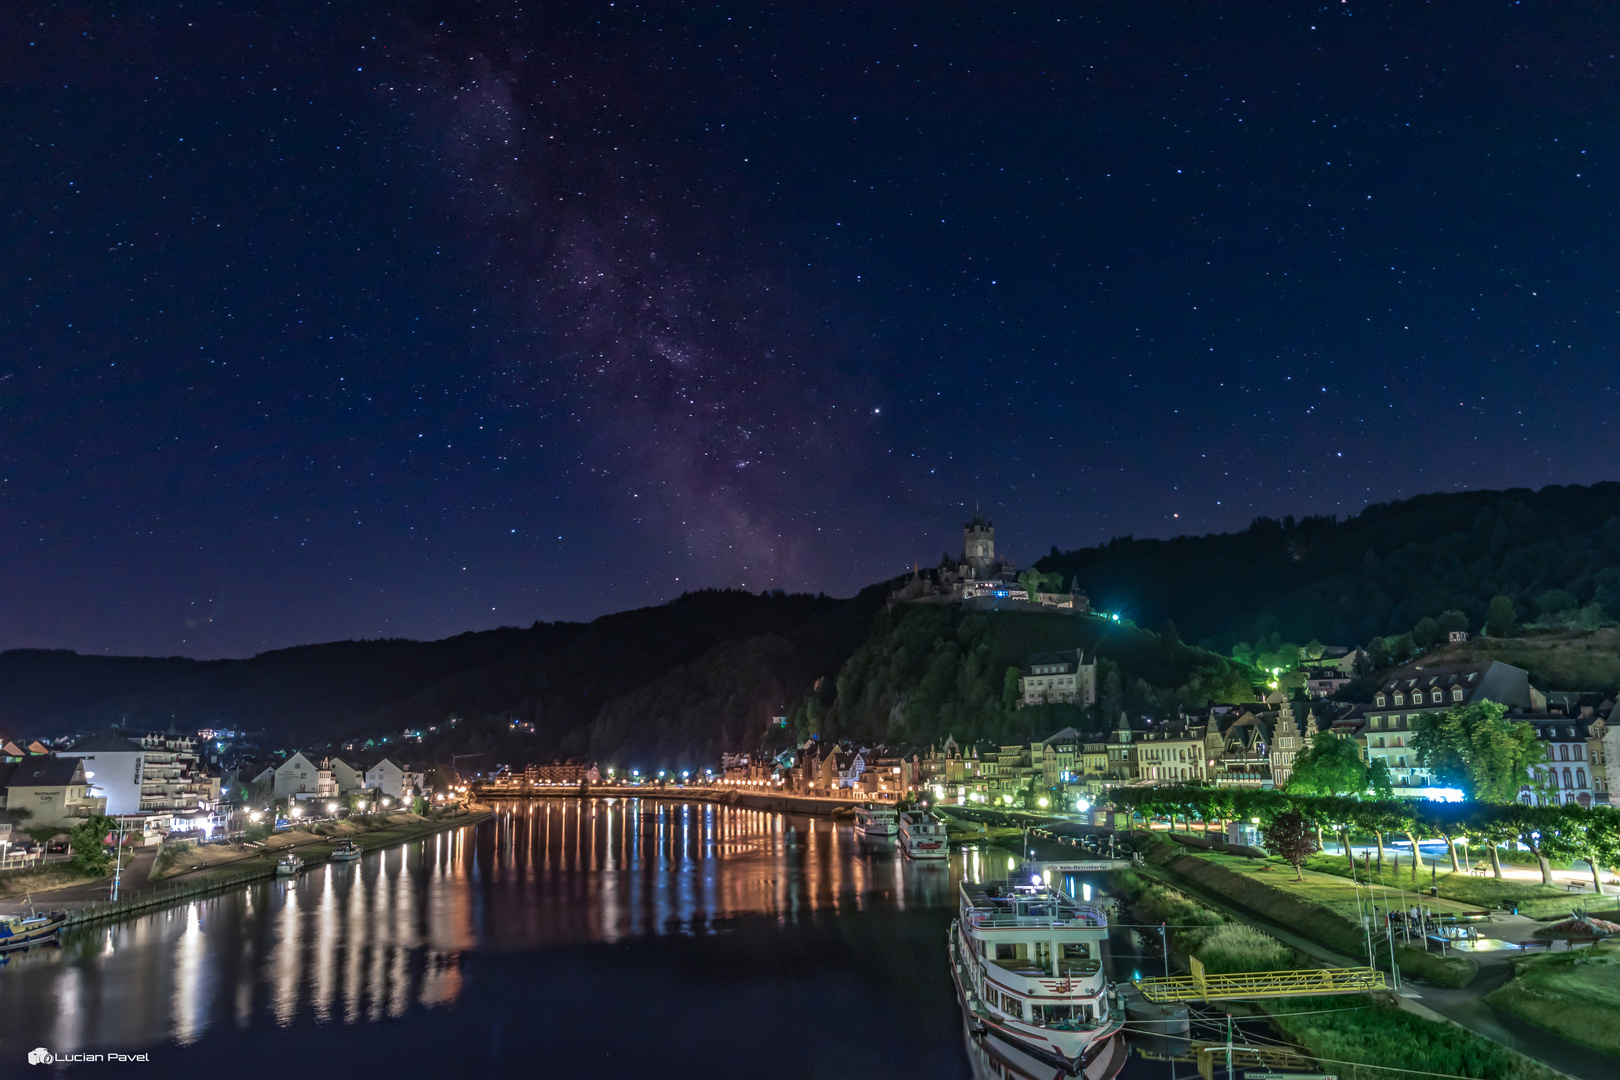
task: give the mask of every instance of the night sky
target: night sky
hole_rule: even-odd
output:
[[[1107,538],[1241,529],[1255,515],[1353,514],[1368,503],[1434,490],[1594,482],[1620,475],[1620,107],[1620,16],[1610,4],[1016,4],[334,3],[11,3],[0,13],[0,645],[211,657],[344,637],[434,636],[537,619],[583,619],[713,585],[848,593],[960,545],[960,522],[980,502],[1017,560]]]

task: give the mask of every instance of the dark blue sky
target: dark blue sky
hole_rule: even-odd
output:
[[[0,566],[0,645],[216,656],[350,636],[433,636],[503,623],[593,616],[713,584],[848,592],[951,547],[976,499],[997,520],[1000,545],[1020,560],[1110,537],[1237,529],[1259,514],[1339,513],[1421,491],[1612,480],[1620,454],[1619,16],[1607,5],[1258,4],[848,5],[201,3],[20,3],[0,10]]]

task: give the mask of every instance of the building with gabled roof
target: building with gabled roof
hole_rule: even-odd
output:
[[[1528,671],[1499,661],[1431,665],[1412,664],[1392,672],[1375,693],[1372,705],[1363,710],[1368,761],[1382,760],[1390,772],[1396,795],[1425,797],[1434,786],[1432,774],[1420,765],[1410,740],[1423,716],[1482,701],[1491,701],[1526,713],[1546,713],[1546,699],[1528,683]]]

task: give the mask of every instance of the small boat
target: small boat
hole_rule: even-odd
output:
[[[296,876],[301,870],[303,866],[303,860],[295,854],[287,851],[278,861],[275,868],[276,876]]]
[[[25,949],[31,946],[55,941],[67,918],[66,913],[58,911],[45,914],[36,914],[28,916],[13,916],[0,918],[0,953]]]
[[[898,813],[893,807],[880,805],[855,807],[855,831],[864,839],[875,841],[888,841],[894,839],[898,831]]]
[[[329,859],[334,862],[344,862],[358,860],[363,853],[363,848],[351,839],[343,839],[333,850]]]
[[[945,824],[924,811],[912,811],[898,815],[900,846],[905,855],[916,860],[944,859],[948,857],[948,839]]]

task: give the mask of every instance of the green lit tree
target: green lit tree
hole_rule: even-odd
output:
[[[1440,714],[1423,714],[1410,741],[1420,764],[1429,770],[1442,786],[1457,788],[1469,799],[1502,804],[1515,801],[1529,778],[1531,766],[1544,756],[1531,724],[1506,720],[1506,706],[1493,702],[1485,701],[1463,706],[1455,706]]]
[[[112,859],[105,851],[108,836],[116,833],[117,823],[112,818],[104,816],[93,816],[73,828],[70,834],[70,843],[72,851],[71,864],[75,870],[88,875],[103,876],[112,868]]]
[[[1330,796],[1363,794],[1369,786],[1369,771],[1354,740],[1340,738],[1329,732],[1319,732],[1308,747],[1296,756],[1286,790],[1291,794]]]

